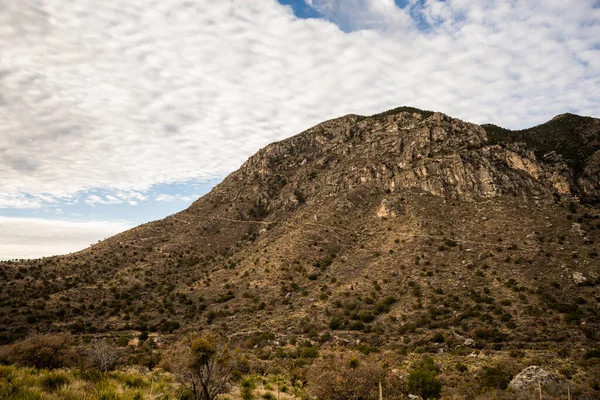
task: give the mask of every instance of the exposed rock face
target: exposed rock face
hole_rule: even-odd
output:
[[[523,370],[511,380],[509,387],[514,390],[519,391],[527,391],[533,389],[537,389],[539,384],[543,388],[551,388],[559,386],[561,382],[557,377],[549,373],[543,369],[537,366],[529,366]]]
[[[436,113],[427,117],[418,113],[401,112],[397,114],[365,119],[354,114],[325,122],[289,139],[269,145],[248,160],[240,170],[230,176],[234,179],[255,187],[256,199],[266,200],[271,208],[286,207],[295,208],[300,197],[309,199],[317,194],[334,195],[342,191],[363,186],[395,192],[411,189],[419,189],[437,196],[458,199],[473,199],[491,198],[507,194],[516,196],[533,195],[548,197],[553,193],[557,195],[573,195],[573,173],[558,154],[549,154],[542,160],[520,143],[491,144],[483,127]],[[582,183],[590,195],[596,193],[598,174],[592,163]],[[284,175],[289,178],[291,173],[293,186],[276,180]],[[382,204],[381,215],[392,213]],[[262,184],[266,180],[270,181],[269,191]]]
[[[383,199],[377,211],[377,216],[380,218],[392,218],[397,216],[398,212],[395,207],[393,207],[387,199]]]
[[[594,198],[600,198],[600,150],[597,151],[586,161],[582,176],[580,177],[578,182],[586,196]]]

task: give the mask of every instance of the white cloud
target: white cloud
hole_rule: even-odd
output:
[[[122,200],[115,197],[116,196],[108,195],[103,198],[99,196],[95,195],[89,195],[84,201],[85,203],[90,205],[101,204],[105,205],[120,204],[123,202]]]
[[[78,251],[98,241],[130,228],[130,224],[123,222],[96,221],[92,222],[75,222],[34,218],[12,218],[0,216],[0,260],[28,258],[36,258]]]
[[[511,127],[534,125],[566,111],[597,115],[600,102],[600,8],[593,8],[594,0],[562,1],[427,0],[423,5],[412,0],[413,9],[433,26],[424,34],[392,0],[347,0],[313,0],[313,5],[335,22],[355,31],[346,34],[328,20],[296,20],[290,9],[270,0],[259,1],[111,0],[43,0],[22,1],[0,0],[0,188],[0,207],[31,208],[67,196],[97,188],[109,188],[114,199],[106,195],[88,195],[84,201],[94,204],[134,203],[146,199],[142,192],[157,183],[226,176],[261,146],[292,135],[323,120],[349,113],[371,114],[404,104],[440,111],[476,122],[492,122]]]
[[[29,209],[40,208],[44,202],[38,198],[34,198],[30,197],[18,192],[14,193],[7,192],[9,193],[0,193],[0,208],[12,208]]]
[[[166,194],[158,194],[155,198],[156,201],[161,202],[190,202],[190,203],[198,199],[199,197],[200,196],[194,195],[186,195],[188,196],[177,194],[172,195]]]
[[[130,205],[137,205],[141,201],[147,200],[147,196],[141,193],[134,191],[126,191],[118,190],[111,194],[106,194],[101,197],[101,196],[94,194],[88,195],[83,201],[87,204],[92,206],[96,204],[109,205],[121,204],[126,203]],[[86,193],[80,193],[83,197]]]

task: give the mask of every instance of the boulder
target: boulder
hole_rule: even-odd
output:
[[[587,278],[580,272],[574,272],[572,276],[574,283],[579,285],[587,281]]]
[[[523,370],[513,378],[509,384],[509,388],[516,391],[528,391],[532,389],[537,389],[539,384],[543,389],[550,390],[561,385],[561,380],[552,374],[537,366],[529,366]]]

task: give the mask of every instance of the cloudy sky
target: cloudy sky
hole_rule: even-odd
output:
[[[594,0],[169,0],[0,0],[0,259],[35,257],[74,251],[137,224],[166,216],[188,206],[264,145],[292,135],[326,119],[352,113],[368,115],[404,104],[434,110],[479,123],[490,122],[510,128],[529,127],[566,111],[600,117],[600,1]]]

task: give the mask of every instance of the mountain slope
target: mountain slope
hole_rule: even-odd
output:
[[[566,115],[548,123],[553,129],[534,128],[516,133],[489,126],[482,127],[440,114],[405,107],[370,117],[350,115],[325,122],[291,138],[265,147],[188,209],[167,218],[134,228],[75,254],[44,259],[0,264],[0,334],[6,343],[31,331],[68,330],[79,333],[109,333],[121,330],[149,330],[163,333],[210,328],[252,344],[265,340],[280,343],[308,339],[328,345],[353,346],[358,343],[409,350],[460,346],[470,337],[481,348],[548,348],[560,343],[571,346],[593,347],[600,338],[598,252],[600,212],[593,204],[598,198],[598,167],[599,120]],[[565,149],[574,131],[578,136],[578,158]],[[429,340],[437,332],[442,333],[444,341]]]

